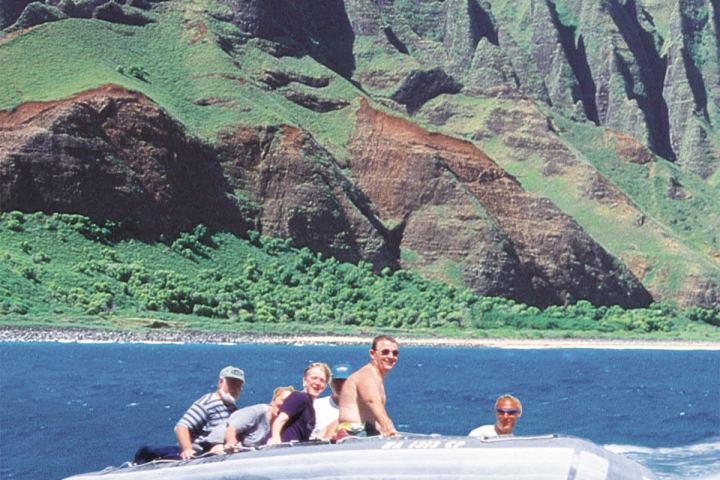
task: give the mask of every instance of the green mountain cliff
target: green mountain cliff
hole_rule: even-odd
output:
[[[200,224],[240,236],[256,231],[349,263],[366,262],[376,270],[404,268],[447,283],[541,307],[587,301],[598,306],[645,307],[656,301],[686,307],[716,308],[720,303],[720,10],[717,0],[658,1],[654,0],[252,0],[156,1],[50,0],[43,2],[0,0],[0,211],[71,213],[119,223],[127,236],[145,241],[176,237]]]

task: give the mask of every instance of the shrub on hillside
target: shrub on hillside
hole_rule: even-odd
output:
[[[103,226],[95,223],[89,218],[83,215],[75,214],[54,213],[45,222],[45,227],[49,230],[56,230],[65,226],[91,240],[102,242],[109,242],[114,234],[119,229],[119,225],[111,221],[106,221]]]
[[[148,73],[143,67],[139,66],[130,66],[127,70],[127,74],[136,78],[142,81],[147,82]],[[120,72],[123,73],[125,72]]]
[[[12,211],[10,212],[3,213],[0,217],[6,229],[12,231],[17,232],[21,232],[25,230],[23,225],[25,221],[24,214],[18,211]]]
[[[684,313],[685,318],[692,322],[701,322],[716,326],[720,326],[720,310],[715,310],[705,309],[698,307],[692,307],[687,309]]]
[[[11,314],[24,315],[28,313],[29,307],[25,303],[15,300],[5,300],[0,302],[0,314],[6,315]]]
[[[205,255],[205,251],[206,245],[211,245],[211,238],[206,227],[202,224],[198,224],[191,233],[185,232],[181,233],[175,241],[171,245],[172,250],[188,258],[192,259],[194,255],[202,256]]]
[[[45,253],[43,252],[39,252],[35,254],[34,254],[32,258],[33,263],[37,264],[41,264],[48,263],[51,261],[51,257]]]

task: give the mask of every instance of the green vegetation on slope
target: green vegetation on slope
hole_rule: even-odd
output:
[[[549,199],[582,226],[593,238],[613,255],[627,264],[639,264],[640,280],[657,295],[672,298],[683,288],[688,275],[720,280],[720,263],[716,261],[720,246],[720,202],[712,187],[694,174],[681,170],[675,165],[658,157],[645,164],[634,163],[616,153],[619,140],[611,130],[599,129],[590,123],[579,123],[554,114],[534,103],[456,95],[430,101],[424,110],[431,112],[435,109],[445,108],[456,113],[440,130],[451,135],[459,134],[469,139],[477,132],[485,133],[477,142],[479,147],[520,182],[525,190]],[[545,138],[560,141],[563,148],[578,161],[576,165],[551,173],[546,172],[549,159],[545,144],[539,143],[534,153],[519,157],[512,143],[519,138],[534,139],[533,123],[528,121],[518,129],[489,134],[488,128],[502,116],[510,118],[525,113],[529,119],[550,118],[557,132]],[[599,201],[592,196],[592,179],[601,177],[630,200],[630,205],[637,208],[635,215],[626,215],[628,210],[619,209],[611,202]],[[675,197],[667,193],[673,188],[678,189]],[[426,128],[432,127],[424,118]]]
[[[119,230],[112,225],[98,226],[79,215],[8,212],[0,217],[0,313],[7,323],[19,325],[46,322],[53,325],[113,326],[120,318],[163,318],[203,330],[239,331],[251,324],[282,328],[291,325],[315,331],[349,328],[404,329],[408,331],[431,331],[436,334],[482,336],[498,335],[642,337],[659,338],[720,339],[720,312],[698,309],[679,311],[658,304],[648,309],[624,310],[618,307],[594,307],[584,300],[574,305],[549,307],[543,311],[504,299],[475,296],[471,291],[423,279],[406,271],[373,273],[368,263],[348,264],[314,254],[306,249],[292,249],[287,241],[265,238],[252,231],[248,241],[223,232],[212,235],[201,225],[171,241],[152,244],[117,237]]]
[[[720,225],[720,200],[702,179],[691,173],[686,172],[669,162],[657,156],[652,163],[640,165],[619,159],[616,150],[616,141],[608,141],[609,135],[587,124],[579,124],[557,117],[556,121],[560,124],[563,132],[561,138],[580,150],[586,159],[602,174],[609,179],[645,211],[661,223],[669,226],[677,236],[700,253],[707,254],[703,249],[711,248],[720,251],[720,238],[716,234]],[[685,191],[685,198],[678,199],[668,195],[668,190],[674,185]]]
[[[327,87],[316,89],[319,96],[350,101],[358,94],[351,84],[310,58],[276,58],[249,45],[239,45],[228,54],[219,47],[217,38],[234,34],[236,29],[230,24],[213,19],[205,10],[207,2],[172,2],[151,13],[155,22],[142,26],[130,26],[93,19],[67,19],[40,25],[22,35],[0,39],[0,64],[12,66],[3,72],[3,80],[0,84],[0,110],[9,110],[24,102],[57,100],[107,84],[115,84],[145,94],[188,128],[190,133],[211,141],[223,128],[240,123],[259,125],[287,124],[317,131],[321,140],[341,142],[350,134],[339,129],[353,122],[337,121],[336,115],[322,115],[289,101],[260,81],[266,71],[289,71],[312,77],[328,77],[332,79]]]

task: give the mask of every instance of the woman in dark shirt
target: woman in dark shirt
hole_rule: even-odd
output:
[[[303,391],[296,391],[291,393],[284,402],[278,415],[273,422],[271,428],[271,437],[267,444],[272,445],[283,442],[296,441],[307,441],[315,425],[315,412],[313,406],[314,401],[324,390],[331,377],[330,368],[324,363],[312,363],[305,368],[303,378]]]

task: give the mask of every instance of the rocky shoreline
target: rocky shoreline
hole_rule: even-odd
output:
[[[305,338],[285,335],[246,333],[217,333],[188,330],[169,330],[165,329],[138,331],[129,331],[64,327],[55,328],[45,327],[0,327],[0,342],[39,342],[72,343],[159,343],[182,344],[229,344],[252,343],[270,343],[285,344],[298,343],[298,339]],[[350,341],[350,337],[337,336],[337,343],[362,343],[358,338],[357,342]]]
[[[128,331],[66,327],[0,327],[0,342],[69,343],[155,343],[178,344],[236,344],[253,343],[303,345],[315,344],[356,345],[368,345],[371,336],[331,335],[317,335],[301,334],[295,335],[244,333],[218,333],[183,330],[174,331],[165,329],[138,331]],[[518,349],[562,348],[631,349],[696,350],[720,350],[720,342],[701,342],[670,340],[619,340],[597,339],[526,339],[498,338],[476,339],[421,337],[399,337],[398,341],[403,345],[451,347],[507,348]]]

